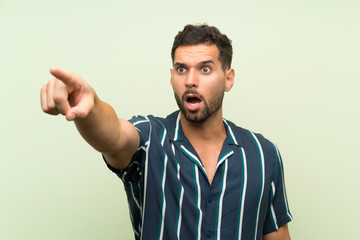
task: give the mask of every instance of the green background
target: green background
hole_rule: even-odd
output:
[[[360,193],[359,160],[360,46],[360,2],[356,0],[329,1],[317,0],[290,1],[286,0],[262,1],[119,1],[90,1],[0,0],[1,159],[0,164],[0,239],[133,239],[125,194],[121,181],[107,169],[100,155],[82,140],[73,124],[65,120],[63,116],[49,116],[40,111],[40,87],[52,78],[47,69],[54,65],[78,73],[86,79],[102,99],[110,103],[121,117],[126,118],[139,114],[150,114],[164,116],[177,109],[170,85],[170,50],[174,36],[188,23],[206,23],[216,26],[233,40],[234,52],[233,67],[236,73],[234,89],[225,96],[224,117],[244,127],[261,133],[276,143],[281,151],[284,162],[288,197],[294,220],[289,226],[293,239],[357,239]]]

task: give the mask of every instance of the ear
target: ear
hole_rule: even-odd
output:
[[[170,84],[173,85],[172,81],[172,77],[173,69],[170,69],[171,79],[170,80]]]
[[[234,83],[235,74],[234,69],[230,68],[225,71],[225,90],[226,92],[230,91]]]

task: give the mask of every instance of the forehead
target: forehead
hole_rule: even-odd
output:
[[[219,51],[216,45],[198,44],[199,45],[181,46],[180,46],[176,49],[174,57],[174,64],[177,63],[184,63],[188,64],[201,62],[206,61],[212,61],[215,63],[220,63],[219,60]]]

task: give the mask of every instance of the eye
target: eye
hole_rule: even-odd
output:
[[[180,66],[180,67],[177,68],[177,71],[180,73],[184,73],[186,71],[185,67]]]
[[[202,68],[202,72],[207,73],[209,73],[211,71],[210,67],[206,66]]]

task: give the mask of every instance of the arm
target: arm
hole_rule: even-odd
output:
[[[44,112],[53,115],[61,114],[65,115],[67,120],[74,121],[79,132],[86,141],[99,152],[103,153],[108,163],[115,168],[122,169],[128,166],[139,144],[139,136],[134,126],[126,120],[118,119],[115,112],[112,107],[98,98],[95,92],[79,75],[54,67],[49,70],[55,78],[47,83],[41,90],[41,105]]]
[[[290,240],[290,237],[288,229],[288,225],[286,224],[285,224],[280,227],[279,228],[278,230],[268,234],[264,235],[263,236],[263,240]]]

